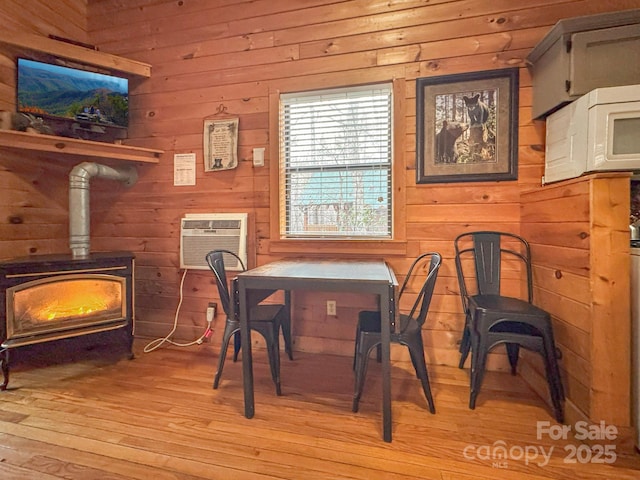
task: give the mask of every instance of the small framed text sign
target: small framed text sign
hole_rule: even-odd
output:
[[[225,170],[236,168],[238,163],[237,149],[238,139],[238,127],[239,121],[237,117],[232,119],[216,120],[204,120],[204,168],[205,172]]]

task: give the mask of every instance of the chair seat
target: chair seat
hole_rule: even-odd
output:
[[[485,330],[489,332],[497,332],[539,337],[547,335],[551,329],[551,318],[547,312],[528,302],[517,298],[492,295],[477,295],[469,297],[469,307],[476,321],[483,325],[476,325],[476,329]]]
[[[529,316],[533,317],[548,318],[549,314],[545,311],[534,305],[524,300],[516,298],[496,295],[475,295],[469,297],[469,304],[472,309],[480,309],[489,312],[499,312],[505,315]]]

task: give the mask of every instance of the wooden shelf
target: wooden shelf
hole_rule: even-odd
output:
[[[81,63],[103,68],[109,70],[114,70],[128,74],[147,78],[151,77],[151,66],[145,63],[132,60],[84,47],[38,35],[14,31],[0,31],[0,43],[6,46],[15,53],[37,58],[43,54],[59,58],[63,58]]]
[[[0,51],[7,54],[42,60],[51,60],[45,57],[59,58],[108,70],[121,72],[128,76],[136,76],[149,79],[152,67],[148,64],[120,57],[89,48],[35,34],[12,31],[0,31]],[[85,157],[123,161],[153,163],[157,164],[163,151],[125,145],[9,130],[0,130],[0,149],[11,150],[48,152],[59,158],[70,157]]]
[[[126,161],[152,163],[159,163],[159,158],[163,151],[145,148],[116,144],[91,141],[48,135],[8,130],[0,130],[0,149],[10,149],[40,151],[72,156],[90,157]]]

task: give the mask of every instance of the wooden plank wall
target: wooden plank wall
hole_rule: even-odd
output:
[[[58,28],[44,1],[16,27],[49,34],[45,28],[98,45],[101,50],[152,64],[152,78],[132,84],[130,137],[133,144],[166,150],[159,165],[139,165],[140,180],[135,187],[126,191],[107,182],[97,182],[92,191],[92,249],[97,250],[131,250],[137,255],[136,309],[138,335],[158,337],[174,329],[176,307],[180,304],[176,335],[191,340],[203,332],[206,304],[218,296],[209,272],[189,271],[184,278],[179,268],[179,219],[187,212],[250,212],[249,246],[252,264],[262,264],[286,255],[270,251],[270,210],[269,155],[264,168],[254,168],[250,160],[253,147],[269,147],[269,94],[278,91],[296,91],[312,85],[328,87],[396,79],[405,80],[403,127],[400,162],[405,187],[406,254],[390,248],[385,257],[400,274],[419,251],[438,250],[445,257],[425,337],[430,362],[456,365],[457,345],[463,321],[453,263],[453,237],[464,231],[490,227],[519,233],[521,192],[539,187],[543,169],[543,125],[531,121],[531,81],[523,59],[560,18],[640,7],[639,0],[455,0],[385,2],[365,0],[338,1],[320,0],[280,1],[196,0],[190,1],[138,0],[89,0],[87,7],[88,35],[71,25]],[[519,179],[512,182],[415,185],[415,78],[520,66]],[[373,299],[337,295],[338,317],[325,316],[325,294],[306,295],[297,297],[295,316],[297,349],[351,354],[355,312],[373,306]],[[203,120],[228,117],[240,117],[239,168],[227,172],[205,173],[202,164]],[[65,199],[66,181],[58,170],[67,170],[29,157],[42,168],[42,182],[10,173],[13,183],[29,184],[43,204],[51,191],[60,204],[45,227],[51,229],[49,249],[66,249]],[[197,186],[173,187],[173,153],[195,152],[197,160]],[[17,227],[3,223],[2,257],[16,256],[32,245],[31,239],[21,237]],[[22,204],[3,194],[1,208],[27,219],[19,228],[40,231],[29,219],[31,204]],[[11,22],[19,2],[11,2],[0,22]],[[11,84],[11,65],[4,61],[2,88]],[[13,88],[3,90],[2,99],[12,98]],[[221,332],[222,315],[217,317],[216,334]],[[498,357],[491,368],[504,365]],[[289,254],[306,254],[308,247]]]
[[[132,95],[131,135],[147,146],[167,150],[159,166],[143,167],[139,184],[124,196],[126,202],[101,200],[92,214],[102,220],[93,230],[95,247],[134,249],[138,257],[138,332],[159,336],[170,329],[179,294],[181,275],[178,269],[179,219],[187,212],[249,211],[250,215],[250,251],[258,255],[252,261],[261,264],[280,257],[269,250],[270,215],[268,166],[254,169],[250,161],[253,148],[269,146],[269,92],[303,90],[310,85],[328,87],[401,78],[406,79],[405,137],[397,140],[403,143],[405,177],[407,254],[386,256],[399,273],[420,250],[439,250],[445,257],[425,338],[431,362],[456,364],[456,344],[463,321],[452,259],[452,239],[462,231],[489,227],[518,232],[520,228],[520,192],[538,186],[543,168],[543,128],[530,120],[531,82],[523,59],[558,19],[568,15],[580,15],[640,6],[640,2],[556,1],[421,1],[389,2],[308,0],[303,2],[263,1],[126,2],[112,1],[89,2],[89,28],[92,39],[102,50],[151,63],[152,77],[135,88]],[[499,68],[521,65],[519,175],[518,182],[415,185],[415,78]],[[337,318],[325,316],[325,294],[305,295],[296,301],[296,348],[351,354],[353,319],[358,309],[370,306],[373,300],[339,296]],[[202,165],[202,134],[204,118],[240,117],[239,168],[228,172],[204,173]],[[178,333],[193,339],[203,325],[206,302],[217,296],[209,274],[190,271],[185,278]],[[173,187],[172,154],[194,152],[197,158],[197,186]],[[307,248],[293,254],[307,254]]]

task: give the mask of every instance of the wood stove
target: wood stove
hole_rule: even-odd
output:
[[[86,258],[77,259],[69,255],[46,255],[21,258],[0,262],[0,311],[4,317],[0,323],[0,365],[3,375],[3,382],[0,386],[0,390],[5,390],[9,380],[9,353],[11,349],[119,329],[124,330],[128,351],[132,354],[134,328],[133,307],[134,257],[131,252],[111,252],[107,253],[92,253]]]

